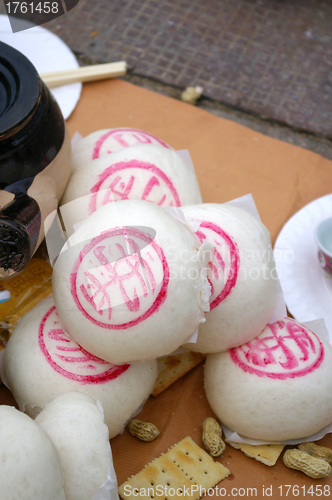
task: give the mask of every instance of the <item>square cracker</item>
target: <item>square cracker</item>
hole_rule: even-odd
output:
[[[187,437],[175,445],[168,450],[167,454],[194,483],[208,489],[227,477],[231,473],[228,469],[218,462],[215,462],[211,456],[210,456],[189,437]]]
[[[263,463],[269,466],[273,466],[277,462],[278,458],[283,450],[284,446],[283,444],[275,444],[257,445],[243,444],[226,441],[229,444],[236,449],[240,449],[247,456]]]
[[[156,381],[152,394],[155,397],[167,389],[171,385],[198,365],[206,358],[205,354],[193,352],[191,351],[164,357],[158,359],[158,363],[162,365],[162,369]]]
[[[202,489],[208,489],[213,487],[223,479],[229,475],[230,471],[218,462],[214,462],[212,458],[189,437],[187,437],[172,447],[164,454],[154,460],[147,465],[137,474],[131,477],[120,486],[118,490],[121,497],[125,500],[137,500],[137,492],[138,490],[140,499],[151,500],[151,498],[161,498],[162,500],[168,495],[160,496],[160,492],[164,492],[168,489],[174,488],[175,492],[180,491],[181,497],[190,500],[197,500],[203,495]]]
[[[190,481],[174,462],[170,458],[165,455],[161,455],[160,457],[151,462],[142,470],[137,474],[133,476],[123,483],[118,489],[120,496],[124,499],[132,500],[137,499],[137,494],[135,490],[140,492],[139,499],[150,500],[153,498],[164,500],[166,497],[166,488],[174,488],[176,492],[180,488],[185,494],[188,487],[191,494],[190,488],[194,485],[193,481]],[[198,500],[200,496],[198,491],[193,495],[183,495],[185,499]],[[160,496],[160,492],[165,492],[165,495]]]

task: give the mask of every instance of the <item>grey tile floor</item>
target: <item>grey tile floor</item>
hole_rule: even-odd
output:
[[[43,25],[61,37],[75,53],[82,64],[126,60],[130,69],[125,79],[179,99],[184,87],[199,85],[204,89],[203,96],[198,105],[220,116],[235,120],[259,131],[313,150],[332,159],[332,3],[325,0],[190,0],[80,0],[77,6],[67,14]],[[0,3],[0,12],[4,12],[3,4]]]

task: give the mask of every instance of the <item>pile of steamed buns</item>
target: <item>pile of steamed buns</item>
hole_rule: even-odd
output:
[[[207,354],[205,369],[205,387],[208,400],[217,417],[232,430],[245,437],[273,442],[310,436],[332,422],[332,347],[303,325],[286,318],[269,325],[276,304],[277,282],[269,232],[257,217],[233,203],[203,204],[194,169],[179,153],[149,133],[125,128],[98,131],[81,140],[74,149],[72,175],[61,203],[61,215],[69,238],[55,264],[53,274],[53,296],[44,300],[20,320],[5,349],[5,372],[8,385],[21,411],[6,406],[0,407],[0,442],[10,450],[11,457],[0,469],[1,485],[17,497],[52,499],[89,500],[106,480],[109,454],[108,441],[119,433],[150,395],[158,375],[157,358],[171,354],[180,347]],[[13,484],[12,457],[22,457],[22,481]]]

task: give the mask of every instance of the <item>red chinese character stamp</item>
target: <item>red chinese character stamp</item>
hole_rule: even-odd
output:
[[[288,319],[268,325],[259,337],[248,343],[240,347],[234,348],[229,351],[232,361],[240,367],[243,371],[263,377],[269,377],[275,379],[282,379],[293,378],[306,375],[312,372],[319,367],[324,358],[324,348],[317,335],[305,327],[297,323],[294,320]]]
[[[92,196],[90,201],[89,210],[90,215],[100,207],[110,202],[115,201],[131,199],[138,199],[150,201],[159,205],[172,206],[180,206],[180,198],[170,179],[157,167],[150,163],[132,159],[126,162],[120,162],[107,168],[100,174],[97,182],[91,189]]]
[[[102,328],[113,329],[126,329],[139,323],[158,310],[166,298],[169,279],[169,268],[163,251],[148,233],[133,227],[121,227],[107,231],[92,239],[89,243],[85,245],[74,265],[70,278],[72,296],[78,308],[87,319]]]
[[[94,356],[86,351],[64,333],[60,325],[58,315],[54,306],[47,311],[42,320],[39,327],[39,335],[38,339],[40,348],[47,361],[55,371],[67,378],[85,384],[93,384],[104,383],[117,378],[128,369],[130,365],[123,365],[119,366],[110,364],[106,361]]]
[[[106,154],[108,154],[120,149],[133,145],[142,144],[155,144],[160,145],[168,149],[171,149],[168,145],[150,133],[135,129],[125,128],[119,128],[111,130],[104,134],[97,140],[93,149],[92,159],[96,159]]]
[[[214,246],[213,256],[208,265],[208,280],[211,287],[210,310],[216,307],[229,295],[236,284],[238,276],[240,264],[240,257],[238,247],[232,238],[216,224],[208,221],[201,221],[199,229],[196,233],[202,243],[205,239]]]

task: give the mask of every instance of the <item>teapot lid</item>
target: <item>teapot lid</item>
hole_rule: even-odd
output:
[[[26,119],[32,112],[39,100],[40,96],[40,81],[38,73],[36,69],[30,61],[23,54],[7,44],[0,42],[0,135],[10,131],[10,130],[26,120]]]

